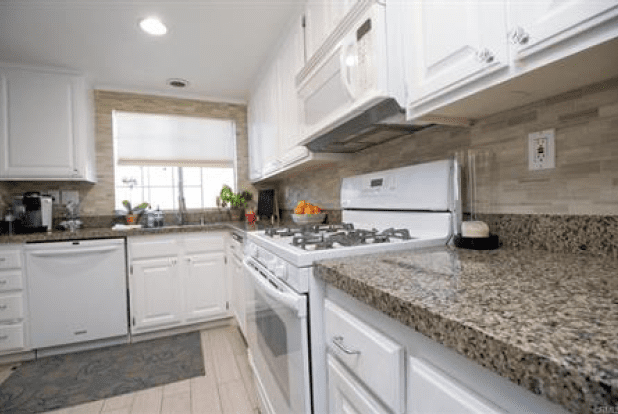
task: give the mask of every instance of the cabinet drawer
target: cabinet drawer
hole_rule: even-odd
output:
[[[154,236],[146,239],[129,240],[130,251],[132,259],[153,258],[159,258],[177,256],[179,251],[178,239],[171,237],[166,237]]]
[[[0,254],[0,269],[14,269],[22,267],[21,258],[21,251],[2,251]]]
[[[20,293],[13,294],[6,294],[0,296],[0,322],[4,322],[8,321],[21,319],[23,317],[22,294]]]
[[[197,236],[185,236],[183,241],[185,253],[192,253],[208,251],[224,251],[224,238],[222,234],[201,234]]]
[[[14,270],[0,271],[0,292],[14,290],[21,290],[23,286],[22,283],[22,269],[16,269]]]
[[[0,326],[0,352],[16,349],[24,348],[24,336],[23,323],[18,324],[12,325]]]
[[[327,299],[325,305],[325,332],[328,349],[391,409],[396,413],[401,413],[405,410],[404,385],[404,352],[403,347]]]

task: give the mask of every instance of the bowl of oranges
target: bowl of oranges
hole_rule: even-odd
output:
[[[319,224],[323,222],[326,216],[326,213],[323,213],[321,208],[318,207],[306,202],[305,200],[301,200],[297,205],[292,216],[293,221],[298,224]]]

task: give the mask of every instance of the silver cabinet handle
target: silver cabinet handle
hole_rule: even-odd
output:
[[[522,27],[518,26],[509,32],[508,36],[512,44],[516,44],[523,45],[527,44],[529,40],[529,35]]]
[[[9,336],[7,335],[2,335],[4,336],[0,336],[0,340],[5,340],[9,338]]]
[[[334,336],[331,342],[343,352],[349,355],[355,354],[359,354],[362,353],[358,350],[355,350],[348,347],[343,344],[343,337],[341,336]]]
[[[0,257],[0,262],[2,262],[6,261],[6,258],[4,257]]]
[[[485,63],[489,63],[493,62],[494,58],[494,55],[489,49],[485,48],[478,51],[477,51],[476,55],[476,59],[480,62]]]
[[[8,306],[6,305],[0,305],[0,310],[4,310],[7,309]]]
[[[7,280],[3,279],[5,280],[0,280],[0,285],[5,285],[7,282]]]
[[[81,330],[79,331],[75,331],[74,334],[77,335],[86,334],[87,332],[87,330]]]

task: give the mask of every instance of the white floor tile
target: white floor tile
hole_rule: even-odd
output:
[[[219,385],[219,390],[224,414],[253,414],[254,410],[249,400],[244,386],[241,380],[227,382]]]
[[[223,383],[231,381],[240,380],[241,378],[240,372],[236,363],[234,354],[226,334],[220,330],[214,330],[209,334],[210,338],[210,344],[212,348],[212,352],[217,380],[218,383]]]
[[[190,393],[191,385],[191,379],[186,379],[188,380],[184,380],[172,383],[166,384],[163,387],[163,397],[164,397],[176,394],[181,394]]]
[[[102,412],[106,413],[119,410],[127,407],[130,409],[134,399],[135,393],[129,393],[105,399],[104,402]]]
[[[162,403],[161,414],[191,414],[191,404],[190,393],[177,393],[170,395],[164,395]]]
[[[203,413],[214,414],[222,414],[221,402],[218,387],[214,379],[209,377],[198,377],[191,379],[191,408],[193,414],[199,414]]]
[[[135,393],[135,396],[131,410],[131,414],[159,414],[161,410],[163,391],[163,385],[158,387],[152,388],[140,391]]]

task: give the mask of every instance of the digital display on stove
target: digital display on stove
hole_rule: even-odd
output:
[[[378,187],[383,185],[383,178],[378,178],[380,179],[372,179],[370,183],[370,185],[373,189],[373,187]]]

